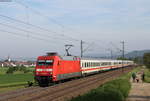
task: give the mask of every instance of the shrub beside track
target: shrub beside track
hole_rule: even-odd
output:
[[[97,89],[92,90],[86,94],[82,96],[78,96],[78,97],[72,99],[71,101],[101,101],[99,100],[104,101],[124,101],[126,97],[127,97],[131,87],[131,85],[129,81],[131,74],[131,72],[127,74],[114,80],[108,82],[103,85],[98,87]],[[139,68],[137,69],[135,69],[134,72],[139,70]]]

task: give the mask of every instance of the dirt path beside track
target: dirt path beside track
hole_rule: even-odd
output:
[[[150,101],[150,83],[143,83],[141,79],[141,75],[143,75],[141,73],[137,73],[137,77],[139,78],[139,83],[135,82],[134,82],[131,80],[132,87],[128,97],[126,101]]]

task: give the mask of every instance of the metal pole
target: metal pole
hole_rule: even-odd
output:
[[[113,53],[111,49],[111,59],[113,59]]]
[[[83,56],[83,41],[81,39],[81,59]]]
[[[124,41],[120,42],[122,43],[122,71],[123,73],[124,61],[123,63],[124,57],[124,48],[125,50],[124,46],[125,42]]]

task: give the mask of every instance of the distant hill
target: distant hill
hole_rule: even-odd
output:
[[[135,50],[137,51],[133,51],[126,54],[125,57],[129,58],[132,57],[141,57],[145,54],[143,53],[147,53],[150,52],[150,50]]]
[[[150,50],[134,50],[136,51],[132,51],[126,54],[125,55],[126,58],[132,58],[139,57],[143,57],[144,53],[150,52]],[[97,54],[99,53],[95,54],[94,53],[92,54],[85,54],[84,57],[90,58],[88,57],[93,58],[91,57],[96,58],[106,58],[110,59],[110,55],[109,57],[108,54]],[[119,55],[117,55],[113,54],[113,58],[115,59],[116,58],[121,56]]]

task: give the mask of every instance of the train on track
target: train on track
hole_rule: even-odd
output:
[[[43,56],[39,56],[37,59],[36,67],[35,68],[35,79],[41,87],[42,86],[47,86],[51,83],[53,83],[68,79],[77,77],[81,77],[86,76],[91,74],[95,74],[103,71],[115,69],[119,68],[126,67],[134,65],[134,63],[133,61],[125,60],[112,60],[94,59],[85,59],[74,56],[66,56],[62,57],[60,56],[56,53],[48,53],[47,55]]]

